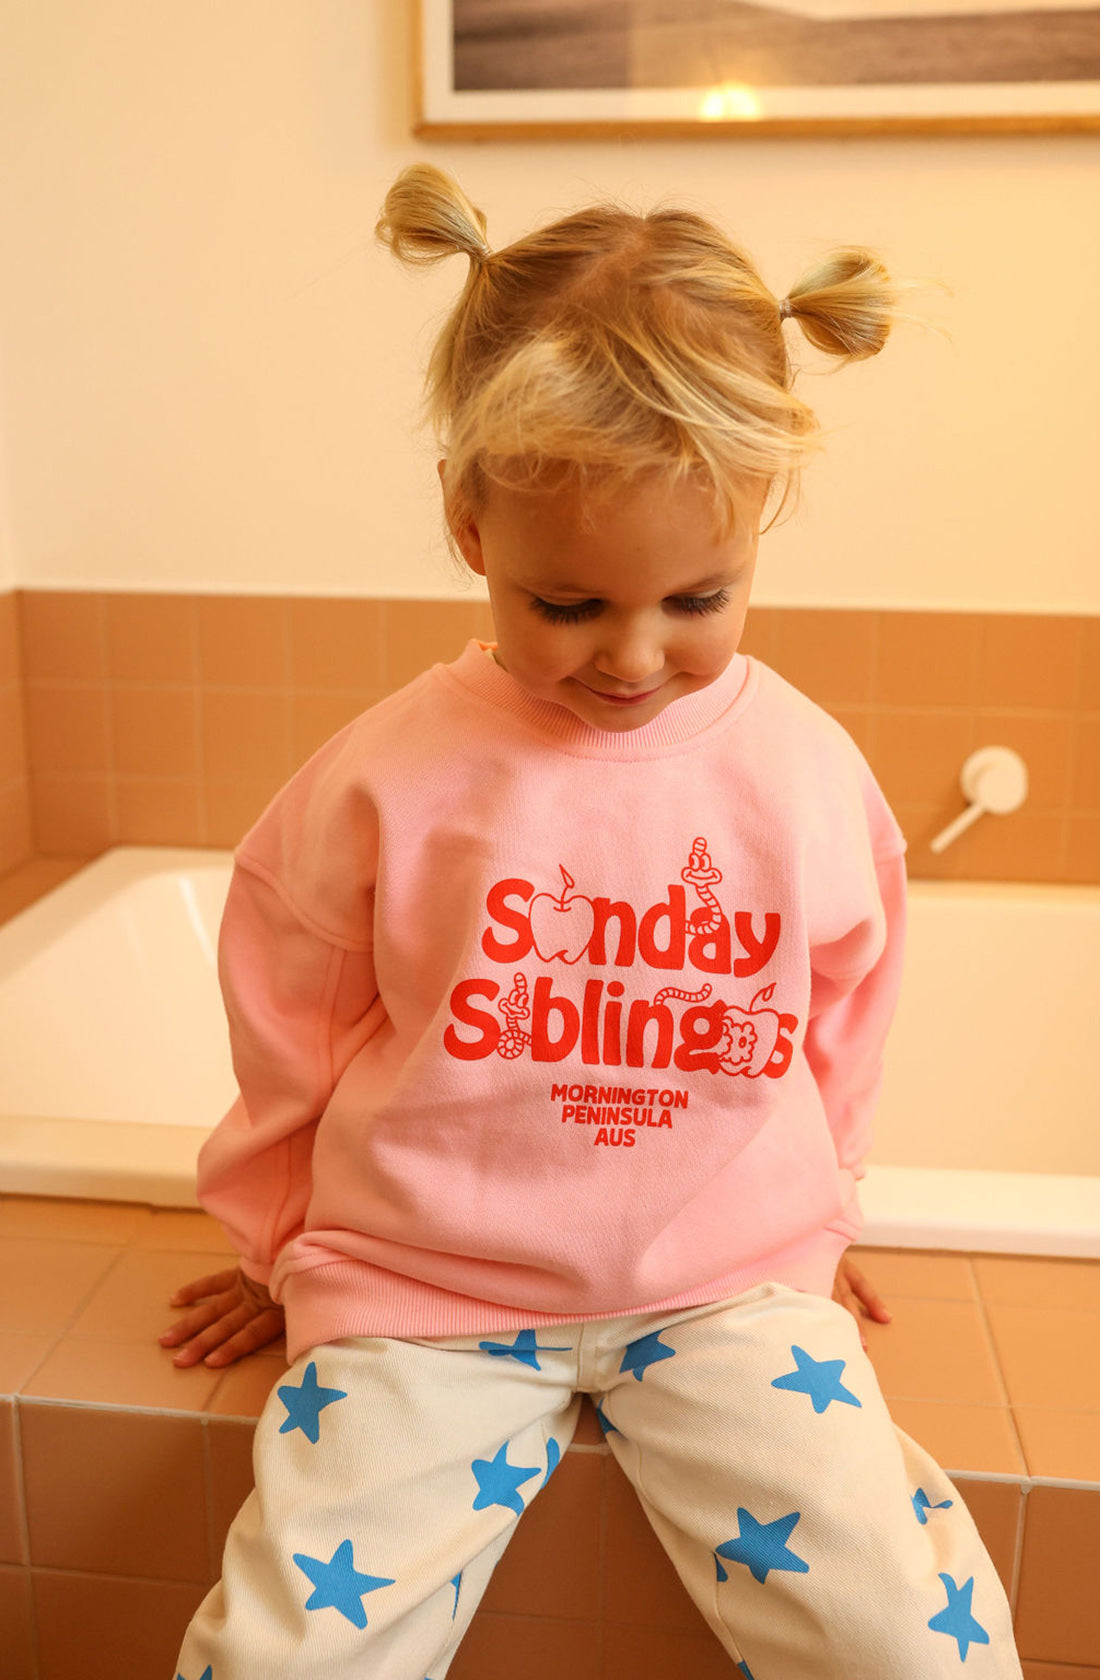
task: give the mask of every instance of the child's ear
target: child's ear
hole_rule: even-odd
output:
[[[472,514],[466,506],[456,499],[447,500],[444,474],[446,463],[444,459],[437,462],[437,470],[444,489],[444,510],[449,530],[467,565],[478,575],[485,576],[485,566],[478,527]]]

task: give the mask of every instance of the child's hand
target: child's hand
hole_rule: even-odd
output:
[[[193,1366],[201,1360],[211,1367],[225,1366],[277,1339],[284,1332],[284,1310],[274,1302],[264,1286],[248,1278],[238,1267],[195,1280],[179,1289],[171,1299],[170,1306],[198,1305],[157,1339],[163,1347],[181,1347],[172,1360],[179,1367]]]
[[[832,1298],[852,1313],[858,1324],[861,1313],[883,1323],[890,1323],[891,1315],[869,1281],[859,1269],[845,1256],[839,1262],[834,1282]],[[860,1339],[865,1352],[868,1344],[860,1324]]]

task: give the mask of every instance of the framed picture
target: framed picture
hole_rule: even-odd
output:
[[[418,0],[419,135],[449,139],[674,135],[1083,130],[1100,128],[1100,0],[696,0]]]

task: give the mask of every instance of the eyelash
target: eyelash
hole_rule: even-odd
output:
[[[600,609],[601,603],[597,600],[583,602],[570,606],[559,605],[532,596],[531,604],[534,610],[552,624],[572,624],[581,622],[595,616]],[[729,603],[729,589],[722,589],[709,596],[692,596],[670,597],[670,601],[681,611],[690,616],[697,616],[722,611]]]

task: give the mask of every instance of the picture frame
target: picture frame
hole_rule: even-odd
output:
[[[435,139],[720,137],[815,134],[1055,132],[1100,130],[1100,4],[1089,0],[416,0],[417,136]]]

